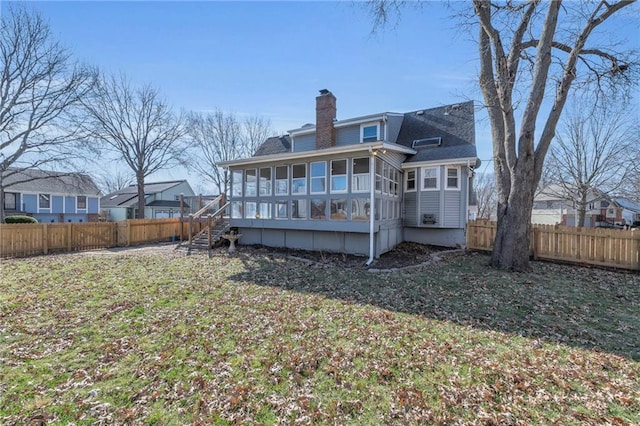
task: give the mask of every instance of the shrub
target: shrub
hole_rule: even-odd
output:
[[[34,218],[29,216],[23,215],[16,215],[12,216],[7,216],[4,220],[5,223],[10,224],[15,224],[34,223],[38,223],[37,219]]]

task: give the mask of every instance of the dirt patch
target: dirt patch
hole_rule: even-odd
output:
[[[369,266],[365,266],[368,257],[348,254],[289,249],[285,248],[276,248],[256,245],[252,246],[240,246],[237,253],[248,256],[252,253],[264,255],[278,255],[318,264],[347,269],[358,269],[365,270],[371,268],[382,270],[401,268],[422,264],[433,259],[433,255],[450,249],[441,247],[405,242],[400,244],[393,250],[382,255]],[[177,243],[162,243],[131,247],[121,247],[81,252],[90,255],[116,255],[121,256],[154,255],[170,257],[184,256],[188,254],[186,246],[179,247]],[[228,244],[224,244],[213,249],[213,254],[217,256],[226,255]],[[193,251],[190,255],[207,255],[207,251]]]

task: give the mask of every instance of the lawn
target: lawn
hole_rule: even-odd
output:
[[[381,274],[304,264],[266,252],[245,248],[233,258],[220,251],[210,259],[205,255],[56,255],[4,261],[0,264],[0,424],[161,424],[528,424],[640,424],[640,275],[535,262],[531,274],[510,274],[488,269],[485,255],[450,255],[438,264],[418,270]]]

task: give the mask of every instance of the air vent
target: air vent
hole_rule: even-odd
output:
[[[434,146],[440,146],[442,141],[442,137],[435,137],[431,138],[419,139],[413,141],[412,144],[412,148],[416,148]]]

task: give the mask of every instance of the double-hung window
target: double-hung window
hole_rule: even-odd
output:
[[[39,208],[42,209],[50,209],[51,205],[50,200],[50,194],[39,194]]]
[[[460,190],[460,167],[447,167],[446,188],[448,190]]]
[[[361,125],[361,143],[371,142],[375,142],[380,140],[379,135],[379,126],[376,122],[375,124],[370,123]]]
[[[87,197],[85,196],[77,196],[76,199],[76,206],[77,210],[86,210],[87,208]]]
[[[17,198],[18,193],[5,192],[4,196],[4,209],[7,210],[17,210],[17,203],[18,205]]]
[[[331,160],[331,193],[340,193],[347,192],[347,160]]]
[[[411,192],[416,191],[416,171],[417,170],[413,169],[411,170],[407,170],[405,174],[405,192]]]
[[[422,168],[422,190],[439,190],[439,167],[430,167],[428,168]]]
[[[319,162],[315,162],[311,163],[311,194],[326,193],[326,162],[323,161]]]

